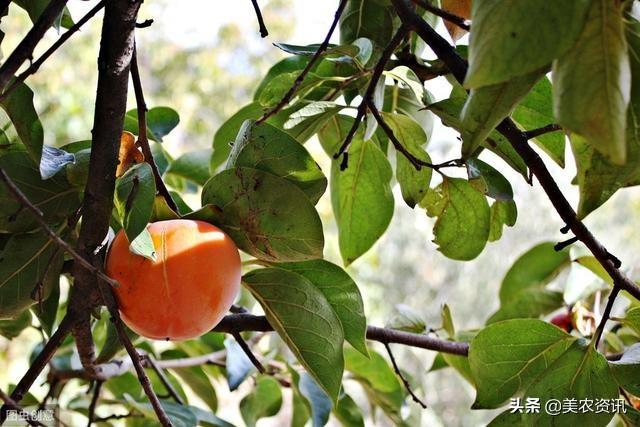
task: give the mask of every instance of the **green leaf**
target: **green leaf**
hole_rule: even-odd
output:
[[[84,188],[88,177],[91,149],[87,148],[88,149],[83,149],[73,153],[75,159],[73,163],[66,165],[65,171],[67,181],[72,185],[79,188]]]
[[[388,71],[384,71],[384,75],[392,78],[397,81],[402,83],[411,90],[416,100],[423,100],[426,96],[426,92],[422,83],[416,75],[414,71],[405,66],[398,66]]]
[[[75,162],[75,158],[74,154],[65,151],[57,148],[44,145],[42,151],[42,155],[40,165],[40,173],[43,180],[49,179],[61,170],[67,165]]]
[[[413,208],[425,197],[429,189],[432,175],[432,168],[422,166],[418,171],[414,166],[402,153],[396,152],[396,176],[399,183],[404,201],[409,207]],[[407,150],[411,154],[419,159],[430,163],[431,159],[423,147],[427,142],[427,135],[421,126],[414,120],[408,116],[396,114],[383,113],[385,120],[398,140]]]
[[[244,121],[250,119],[255,120],[261,117],[263,113],[263,109],[260,103],[253,102],[240,109],[226,121],[224,122],[216,132],[213,139],[213,152],[210,165],[212,172],[225,162],[231,150],[230,144],[234,141]]]
[[[196,427],[198,424],[198,418],[190,406],[182,405],[161,399],[160,403],[166,414],[174,427]],[[123,398],[135,409],[141,413],[147,418],[154,420],[157,420],[157,416],[151,404],[137,401],[126,393]]]
[[[20,83],[11,93],[10,95],[0,102],[0,106],[5,111],[12,123],[20,139],[26,148],[29,154],[36,164],[40,164],[44,136],[43,133],[43,128],[35,109],[33,100],[34,94],[32,90],[24,83]]]
[[[308,104],[292,113],[282,127],[294,138],[300,143],[304,143],[323,128],[329,120],[345,107],[332,102],[324,101],[316,101]]]
[[[521,174],[526,180],[528,176],[528,169],[523,160],[511,145],[509,141],[498,132],[495,131],[490,133],[489,138],[482,143],[483,147],[489,149],[500,157],[515,170]],[[436,103],[430,104],[427,108],[441,118],[443,124],[462,132],[460,116],[463,106],[465,102],[465,98],[454,96],[452,93],[452,97]]]
[[[447,257],[458,260],[471,260],[478,256],[484,248],[489,237],[490,225],[490,209],[485,196],[472,187],[470,183],[463,179],[445,177],[442,183],[434,190],[429,192],[425,201],[429,207],[427,211],[430,216],[437,216],[433,231],[435,236],[434,242],[438,245],[438,249]]]
[[[269,376],[260,376],[257,381],[255,388],[246,396],[242,400],[239,405],[241,416],[248,427],[254,427],[259,419],[276,415],[279,412],[282,405],[282,395],[278,381]]]
[[[227,351],[226,364],[226,376],[230,391],[235,391],[252,372],[256,371],[255,367],[244,351],[234,338],[229,337],[225,340],[224,344]]]
[[[0,319],[10,319],[20,315],[25,310],[38,302],[30,297],[37,284],[42,283],[44,301],[49,295],[54,285],[58,282],[63,260],[63,255],[44,232],[29,234],[14,234],[9,238],[0,255]]]
[[[146,163],[140,163],[132,167],[121,177],[116,182],[115,205],[122,224],[127,236],[129,242],[134,242],[138,236],[145,230],[152,214],[156,190],[154,177],[151,167]]]
[[[553,65],[554,99],[555,114],[559,123],[571,131],[584,137],[589,144],[613,163],[621,165],[626,162],[627,154],[625,141],[626,113],[630,98],[631,73],[623,26],[622,5],[608,0],[592,0],[586,24],[576,43],[568,52],[557,59]]]
[[[306,56],[294,56],[292,57],[288,57],[274,64],[266,74],[256,89],[253,99],[254,101],[258,101],[264,89],[272,79],[281,74],[303,70],[309,62],[310,58]],[[261,113],[256,117],[247,117],[241,120],[240,124],[247,119],[257,119],[260,117]],[[237,134],[237,129],[233,135]],[[315,65],[312,70],[317,68]]]
[[[0,335],[10,340],[18,336],[21,332],[32,324],[32,315],[29,310],[25,310],[18,316],[14,319],[8,319],[0,320]]]
[[[350,145],[348,167],[341,172],[338,160],[333,161],[331,175],[331,200],[338,227],[340,252],[345,265],[349,265],[372,247],[385,231],[389,224],[393,215],[394,201],[390,185],[392,170],[384,153],[371,141],[354,140]]]
[[[492,242],[500,239],[502,235],[504,225],[511,227],[516,224],[517,216],[517,206],[513,200],[504,201],[500,200],[496,200],[491,206],[490,210],[491,212],[491,220],[490,231],[488,241]]]
[[[580,198],[578,206],[578,217],[582,219],[606,202],[619,188],[640,184],[640,132],[640,127],[631,126],[627,133],[627,147],[628,159],[626,165],[613,165],[586,140],[575,133],[570,138],[572,150],[576,161],[577,174],[576,178],[580,191]],[[635,120],[630,116],[628,120]]]
[[[529,289],[543,289],[549,282],[555,278],[562,269],[570,265],[571,262],[569,252],[565,250],[557,252],[554,248],[554,243],[550,242],[546,242],[536,245],[518,258],[506,274],[502,282],[500,290],[500,298],[501,304],[505,304],[517,297],[520,292]]]
[[[190,180],[201,186],[210,178],[210,159],[213,152],[209,149],[186,152],[172,162],[165,172],[177,175]]]
[[[320,56],[326,58],[331,61],[340,61],[352,59],[356,57],[360,50],[358,46],[352,44],[340,45],[329,44],[327,48]],[[321,44],[312,44],[303,46],[277,42],[273,45],[286,52],[295,55],[314,56]]]
[[[526,130],[533,130],[551,124],[555,122],[552,97],[552,86],[550,80],[546,77],[544,77],[537,82],[533,88],[516,107],[511,116],[520,126]],[[541,135],[532,140],[553,160],[562,167],[564,167],[565,141],[565,134],[559,130]]]
[[[627,326],[634,330],[636,333],[640,334],[640,307],[633,307],[627,311],[626,315],[624,319],[622,319],[622,323]]]
[[[332,399],[336,403],[339,394],[344,364],[343,349],[344,335],[340,321],[327,299],[310,281],[300,274],[276,268],[266,268],[249,272],[243,278],[243,282],[262,306],[270,323],[282,338],[300,362]]]
[[[466,162],[468,178],[470,183],[481,192],[494,199],[500,201],[513,201],[513,190],[511,184],[503,175],[490,165],[476,158],[472,158]]]
[[[193,392],[199,398],[214,412],[218,409],[218,403],[216,393],[211,381],[201,366],[190,366],[192,367],[174,368],[171,369]],[[163,360],[189,357],[183,350],[174,349],[163,351],[162,356]],[[230,361],[228,357],[227,364]]]
[[[32,306],[33,313],[37,316],[41,326],[47,335],[51,336],[57,316],[60,300],[60,286],[58,282],[54,280],[50,295],[44,300],[41,307],[38,305]]]
[[[38,166],[33,161],[25,151],[17,150],[0,155],[0,166],[11,178],[16,185],[35,206],[39,208],[48,223],[58,223],[66,220],[67,216],[74,212],[80,204],[78,189],[70,186],[65,177],[58,175],[46,180],[42,180]],[[0,232],[11,233],[30,231],[39,227],[31,212],[23,208],[4,184],[0,182]]]
[[[309,199],[298,187],[286,180],[265,172],[248,168],[241,167],[224,171],[210,179],[205,185],[202,192],[202,206],[209,205],[216,217],[214,223],[223,229],[242,250],[260,259],[277,262],[309,260],[322,257],[324,240],[320,218]],[[197,219],[197,214],[188,216]]]
[[[470,34],[469,55],[469,68],[465,80],[465,88],[475,88],[500,83],[532,72],[548,65],[556,58],[572,54],[570,50],[583,29],[590,0],[560,0],[549,2],[534,0],[520,0],[514,3],[504,0],[474,0],[472,4],[472,15],[473,27]]]
[[[560,357],[550,364],[549,368],[535,379],[534,383],[526,390],[526,396],[540,397],[541,401],[547,401],[552,398],[562,401],[569,398],[578,400],[585,399],[590,399],[594,402],[600,400],[613,400],[619,397],[618,387],[604,356],[597,351],[592,344],[579,339]],[[607,425],[613,416],[613,412],[590,412],[564,413],[553,416],[543,411],[539,413],[523,413],[523,420],[525,425],[547,426],[568,425],[578,425],[588,427],[597,427]]]
[[[48,0],[14,0],[12,1],[27,12],[31,21],[35,24],[42,13],[50,3]],[[57,31],[61,26],[67,29],[74,25],[74,23],[67,8],[65,7],[60,17],[54,22],[53,26]]]
[[[546,71],[546,67],[518,77],[513,78],[505,82],[471,89],[461,113],[461,122],[463,143],[462,148],[462,157],[466,159],[472,156],[477,149],[486,139],[499,123],[511,114],[518,102],[524,98]]]
[[[381,408],[390,419],[398,425],[405,425],[400,413],[404,398],[404,393],[401,385],[395,373],[384,358],[379,353],[369,350],[370,358],[367,358],[360,353],[350,348],[345,348],[345,367],[362,386],[371,402]]]
[[[396,20],[394,9],[390,2],[383,0],[349,0],[340,18],[340,42],[343,44],[351,43],[360,38],[368,38],[373,42],[374,46],[381,49],[386,46],[392,38]]]
[[[281,101],[281,100],[294,84],[300,73],[296,71],[295,72],[285,73],[276,76],[266,85],[260,94],[258,101],[261,106],[267,108],[273,107]],[[323,78],[313,72],[309,72],[301,83],[297,86],[295,98],[304,98],[316,88],[324,82]]]
[[[334,409],[333,412],[336,417],[344,427],[365,427],[363,416],[360,409],[349,395],[343,393],[340,397],[337,405]]]
[[[515,319],[492,324],[481,330],[471,342],[469,353],[469,361],[476,384],[477,392],[474,408],[479,409],[497,408],[503,404],[512,396],[527,389],[536,377],[540,375],[575,342],[576,338],[569,335],[553,325],[539,320]],[[542,397],[541,394],[531,394],[530,397]]]
[[[389,328],[418,334],[422,334],[426,332],[426,324],[423,316],[413,308],[405,304],[396,304],[394,307],[390,320],[386,323],[385,327]]]
[[[256,125],[250,121],[246,121],[243,125],[234,144],[227,166],[228,168],[239,167],[249,167],[273,174],[285,179],[294,184],[306,194],[315,205],[326,190],[327,181],[320,168],[313,158],[303,146],[285,132],[269,124]]]
[[[176,111],[169,107],[164,107],[154,107],[147,111],[147,126],[159,140],[161,142],[163,137],[167,135],[179,124],[180,120],[179,115]]]
[[[610,361],[609,365],[616,380],[620,386],[630,393],[636,396],[640,395],[640,343],[636,343],[627,349],[619,360],[615,361]]]
[[[442,327],[447,333],[451,337],[455,337],[455,329],[451,312],[449,307],[446,303],[441,308]]]
[[[366,321],[361,293],[352,278],[340,267],[325,260],[312,260],[303,262],[279,264],[277,267],[300,274],[312,283],[315,287],[321,291],[336,313],[342,325],[345,339],[356,349],[365,355],[368,355],[365,338],[366,334]]]
[[[151,260],[154,261],[156,260],[156,254],[153,240],[149,231],[144,227],[138,236],[130,243],[130,248],[131,253],[142,256]]]
[[[501,305],[499,309],[485,322],[489,324],[509,319],[518,318],[536,318],[542,315],[547,314],[563,306],[564,302],[562,292],[553,291],[539,288],[528,288],[519,292],[507,302]]]

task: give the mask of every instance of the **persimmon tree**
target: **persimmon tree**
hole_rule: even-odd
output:
[[[331,416],[346,426],[363,426],[366,420],[342,383],[359,382],[371,403],[397,425],[409,425],[401,406],[429,404],[395,360],[391,346],[403,345],[438,352],[433,369],[453,368],[476,389],[475,410],[504,408],[513,398],[589,402],[593,406],[554,414],[506,408],[490,425],[607,425],[615,416],[622,425],[639,425],[640,325],[640,287],[583,222],[617,191],[639,183],[640,26],[637,2],[613,0],[474,0],[340,0],[326,34],[309,46],[273,43],[291,56],[273,65],[255,90],[254,101],[235,112],[214,134],[212,157],[194,151],[172,160],[159,143],[179,124],[179,113],[167,106],[147,107],[136,56],[145,55],[144,46],[136,47],[135,34],[151,24],[138,18],[140,0],[103,0],[75,23],[66,9],[66,0],[0,2],[0,16],[25,7],[34,24],[0,66],[0,105],[4,111],[0,150],[0,333],[11,340],[31,325],[42,330],[43,341],[32,350],[31,365],[17,385],[0,392],[3,403],[1,417],[35,401],[29,390],[43,372],[49,387],[45,405],[73,381],[90,388],[67,407],[104,426],[121,417],[133,425],[231,425],[216,416],[217,401],[211,380],[226,378],[232,391],[252,376],[252,390],[240,401],[240,411],[247,426],[280,411],[283,387],[292,389],[292,425],[325,425]],[[504,272],[497,312],[474,330],[457,330],[448,308],[442,307],[442,328],[430,332],[409,312],[385,329],[368,324],[359,287],[344,269],[367,252],[386,231],[398,202],[433,218],[433,243],[446,258],[471,262],[518,219],[511,182],[498,170],[505,167],[546,194],[565,240],[535,244]],[[155,250],[147,224],[177,218],[206,221],[223,230],[244,254],[242,285],[249,292],[213,330],[197,340],[171,344],[162,352],[122,324],[114,291],[120,284],[104,273],[104,260],[115,231],[124,230],[134,254],[153,259]],[[93,127],[85,140],[57,147],[46,145],[27,79],[87,22],[103,11]],[[324,235],[316,204],[328,191],[338,229],[342,266],[323,259]],[[428,146],[435,117],[461,134],[457,158],[434,160]],[[579,204],[574,210],[546,167],[575,161]],[[590,270],[600,285],[565,288],[547,286],[560,272],[578,265]],[[304,145],[316,137],[331,162],[331,170],[322,170]],[[36,59],[33,51],[50,27],[63,28],[58,40]],[[448,98],[434,103],[429,88],[442,75],[453,87]],[[201,191],[201,207],[189,207],[180,195],[185,183]],[[266,351],[258,345],[266,334],[278,334],[283,344]],[[595,410],[594,403],[621,399],[626,403],[618,410]],[[567,247],[582,244],[591,254],[573,258]],[[208,411],[189,403],[186,386],[207,406]],[[268,27],[254,1],[261,36],[268,36]],[[127,94],[132,80],[137,105],[128,111]],[[61,297],[60,276],[71,282],[69,296]],[[626,303],[623,316],[610,316],[615,302]],[[451,40],[433,29],[443,19]],[[376,353],[366,342],[380,342],[387,354]],[[401,200],[393,198],[394,185],[400,187]],[[565,144],[573,154],[565,159]],[[339,44],[329,43],[339,33]]]

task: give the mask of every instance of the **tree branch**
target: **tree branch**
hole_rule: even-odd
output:
[[[17,412],[22,415],[28,424],[32,426],[43,426],[45,425],[34,419],[9,396],[0,388],[0,398],[4,403],[3,408],[6,406],[8,410],[12,410]]]
[[[43,214],[26,196],[17,186],[4,170],[0,167],[0,178],[12,194],[21,205],[32,213],[36,221],[40,227],[50,238],[53,242],[72,256],[77,263],[94,275],[112,286],[119,287],[118,282],[110,278],[80,255],[71,245],[64,240],[53,230],[49,226],[44,219]]]
[[[389,345],[387,342],[382,342],[388,354],[393,366],[394,370],[403,383],[405,388],[415,402],[419,404],[423,409],[427,409],[427,405],[416,395],[412,389],[411,385],[402,373],[397,363]]]
[[[640,300],[640,288],[618,269],[612,256],[607,250],[593,235],[590,231],[577,217],[576,213],[561,191],[540,157],[530,146],[526,137],[509,117],[497,126],[497,130],[506,137],[514,148],[523,159],[532,173],[537,179],[561,218],[578,239],[586,245],[613,280],[614,285],[627,291],[636,298]],[[408,0],[391,0],[395,7],[402,21],[416,32],[430,47],[434,52],[449,68],[457,80],[463,83],[467,69],[467,62],[458,55],[454,48],[413,11]]]
[[[147,107],[143,91],[137,60],[137,50],[134,46],[134,50],[131,62],[131,76],[133,84],[137,106],[138,126],[139,130],[138,135],[138,142],[143,152],[146,161],[151,167],[154,177],[155,183],[158,193],[162,195],[168,205],[173,211],[178,212],[177,206],[165,184],[159,171],[149,144],[147,133],[147,122],[146,117]]]
[[[326,51],[333,33],[346,6],[347,0],[341,0],[329,30],[325,38],[301,73],[299,74],[294,82],[287,92],[274,108],[263,115],[260,119],[256,121],[256,124],[260,124],[265,122],[269,118],[278,112],[288,104],[307,75],[321,56]]]
[[[31,364],[28,370],[18,383],[11,394],[11,399],[16,402],[19,403],[30,388],[39,375],[47,365],[71,330],[73,326],[73,322],[67,314],[63,319],[55,333],[51,337],[44,346],[42,350]],[[5,403],[0,410],[0,426],[6,419],[8,408]]]
[[[37,72],[44,62],[60,47],[75,33],[99,11],[104,7],[104,1],[101,1],[88,12],[70,28],[48,49],[23,72],[15,78],[15,79],[4,92],[0,95],[0,101],[4,100],[22,83],[31,75]]]
[[[46,32],[52,25],[62,12],[66,4],[67,0],[52,0],[45,8],[32,28],[4,62],[0,67],[0,91],[3,91],[16,72],[25,61],[33,57],[33,52],[36,46],[44,36]]]
[[[409,30],[409,27],[402,25],[397,31],[389,43],[383,51],[379,60],[375,66],[370,82],[359,106],[357,112],[354,122],[338,151],[332,157],[337,160],[342,154],[344,156],[340,166],[341,170],[346,169],[348,160],[347,152],[348,148],[356,133],[361,122],[365,115],[368,104],[374,105],[373,99],[373,95],[384,70],[384,68],[396,49],[401,43]]]
[[[88,423],[87,427],[91,427],[94,420],[95,414],[95,409],[100,396],[101,389],[104,381],[96,381],[94,387],[93,394],[88,411]]]
[[[264,367],[260,361],[256,357],[253,353],[251,349],[248,345],[244,340],[240,334],[241,333],[237,331],[231,333],[234,338],[249,359],[256,368],[261,374],[264,374],[266,371]]]
[[[144,354],[144,359],[151,368],[155,371],[159,378],[162,383],[169,394],[178,404],[182,405],[186,404],[184,402],[165,374],[162,368],[155,360],[152,355],[148,354]]]
[[[455,25],[467,31],[471,31],[470,21],[464,18],[442,9],[432,5],[428,1],[422,0],[412,0],[415,4],[429,12],[435,15],[440,17],[445,20],[450,22]]]
[[[562,130],[561,126],[557,124],[550,124],[545,126],[527,131],[522,132],[524,137],[528,140],[532,139],[545,134],[557,131]]]
[[[264,38],[268,36],[268,31],[264,22],[262,14],[257,0],[251,0],[253,5],[257,20],[259,25],[259,29],[261,37]]]

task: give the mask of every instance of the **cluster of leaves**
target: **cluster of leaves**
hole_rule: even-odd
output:
[[[398,425],[408,424],[401,411],[407,395],[387,361],[365,344],[366,324],[363,303],[357,285],[342,267],[323,259],[324,233],[316,205],[328,188],[338,229],[340,254],[346,267],[367,252],[386,231],[394,212],[393,186],[397,183],[406,206],[435,218],[433,230],[434,242],[443,255],[456,260],[472,260],[516,222],[517,209],[510,181],[491,162],[502,161],[527,180],[530,171],[511,145],[495,128],[507,116],[527,130],[557,122],[570,132],[580,191],[579,215],[583,217],[604,203],[617,189],[638,183],[637,129],[638,25],[631,2],[592,0],[544,2],[524,0],[511,4],[498,0],[473,1],[471,45],[456,48],[471,64],[463,86],[448,77],[453,88],[448,98],[436,102],[411,66],[424,70],[439,69],[440,62],[420,59],[424,45],[412,36],[400,45],[393,60],[378,65],[381,54],[401,22],[386,0],[349,0],[340,22],[341,44],[329,46],[298,87],[292,102],[262,123],[256,122],[288,92],[319,46],[275,45],[291,55],[273,66],[257,87],[253,101],[236,112],[215,133],[212,149],[187,153],[173,160],[160,143],[179,123],[179,114],[167,106],[150,109],[146,122],[155,160],[179,208],[175,213],[157,192],[153,169],[145,162],[133,164],[117,178],[111,228],[125,230],[134,253],[153,259],[155,250],[145,226],[150,222],[178,217],[208,221],[222,228],[259,267],[245,273],[241,282],[262,310],[284,343],[262,357],[278,366],[277,375],[259,375],[236,342],[213,332],[160,353],[140,339],[136,344],[160,360],[173,359],[227,350],[225,365],[169,369],[168,378],[186,403],[185,384],[213,412],[161,400],[176,425],[230,425],[214,415],[218,404],[212,380],[226,377],[231,391],[255,374],[255,386],[239,405],[246,425],[279,412],[283,399],[279,374],[287,377],[293,392],[293,425],[325,425],[331,413],[346,426],[364,426],[363,414],[343,387],[344,372],[361,385],[371,403]],[[449,339],[470,343],[469,358],[440,353],[431,370],[453,367],[478,390],[474,409],[500,408],[512,397],[612,399],[618,396],[620,386],[631,396],[640,395],[635,377],[639,372],[640,307],[631,304],[616,328],[604,334],[604,353],[625,353],[618,361],[608,361],[587,339],[594,336],[593,313],[597,294],[613,285],[594,258],[555,250],[552,243],[541,243],[520,257],[507,273],[500,289],[500,307],[480,330],[456,331],[448,307],[443,309],[443,331]],[[0,131],[0,165],[62,237],[73,243],[76,236],[75,215],[81,203],[91,152],[91,141],[78,141],[56,148],[44,145],[42,126],[33,105],[33,92],[23,83],[0,104],[11,125]],[[66,256],[40,231],[31,213],[24,210],[4,185],[0,185],[0,334],[12,338],[34,322],[32,312],[47,335],[67,309],[58,284]],[[461,175],[424,167],[419,170],[389,142],[389,136],[369,114],[348,147],[348,164],[334,157],[354,122],[352,112],[370,83],[375,66],[383,66],[383,78],[375,88],[374,103],[399,142],[412,156],[431,163],[428,146],[435,117],[461,133]],[[134,375],[127,373],[105,382],[111,398],[101,400],[101,407],[124,406],[147,418],[154,416]],[[578,421],[593,425],[606,425],[612,413],[513,414],[508,411],[494,420],[492,425],[556,425]],[[122,352],[106,313],[97,313],[92,329],[100,352],[98,362],[106,362]],[[557,132],[540,135],[532,141],[558,165],[565,165],[565,135]],[[133,141],[138,129],[136,110],[126,112],[121,159],[140,160]],[[403,308],[390,327],[424,334],[427,329],[419,314]],[[574,333],[562,330],[540,319],[569,306]],[[323,171],[303,144],[315,136],[331,162],[331,171]],[[76,366],[70,341],[52,363],[60,371]],[[586,270],[592,275],[591,282],[554,280],[562,270]],[[89,396],[76,396],[68,409],[88,413]],[[201,208],[191,209],[180,194],[201,192]],[[630,406],[622,421],[633,426],[640,413]],[[154,388],[163,390],[162,381],[152,374]]]

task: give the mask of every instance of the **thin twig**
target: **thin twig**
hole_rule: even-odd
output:
[[[70,332],[74,322],[67,316],[65,316],[56,331],[47,342],[40,353],[36,357],[31,364],[28,370],[20,380],[11,394],[11,399],[16,402],[19,403],[42,371],[47,365],[64,340]],[[7,408],[5,403],[0,410],[0,426],[6,420],[7,412]]]
[[[256,357],[253,353],[251,349],[248,345],[244,340],[240,334],[240,332],[233,332],[232,335],[241,348],[252,363],[261,374],[264,374],[266,371],[264,367],[260,361]]]
[[[607,302],[600,321],[598,325],[594,334],[593,341],[594,347],[597,348],[599,344],[600,339],[602,335],[606,324],[610,317],[613,306],[616,298],[621,290],[622,289],[614,284],[614,286],[607,300]]]
[[[124,346],[131,359],[134,368],[137,374],[139,381],[147,396],[161,424],[166,427],[173,426],[153,389],[142,365],[141,357],[133,345],[126,332],[119,316],[117,316],[112,319],[114,323],[116,330],[120,340]]]
[[[464,18],[445,10],[432,5],[428,1],[422,0],[412,0],[415,4],[421,7],[427,11],[467,31],[470,31],[471,27],[470,25],[470,21]]]
[[[337,160],[340,156],[344,156],[340,166],[341,171],[347,168],[348,162],[348,148],[357,132],[359,126],[366,113],[368,103],[374,106],[373,97],[377,85],[382,75],[385,66],[390,59],[393,53],[403,40],[410,29],[406,26],[402,24],[383,51],[379,60],[375,66],[370,82],[364,95],[363,99],[358,108],[354,122],[338,150],[332,157]]]
[[[67,0],[52,0],[45,8],[32,28],[6,59],[0,67],[0,91],[3,91],[6,86],[24,62],[33,57],[33,53],[36,46],[44,36],[46,32],[53,24],[62,12],[66,4]]]
[[[124,414],[114,414],[104,417],[100,417],[95,419],[96,422],[105,422],[111,420],[117,420],[136,417],[143,417],[143,415],[138,413],[134,411],[129,411],[128,413]]]
[[[95,414],[95,410],[99,399],[102,386],[104,381],[95,381],[95,385],[94,387],[92,399],[89,406],[88,411],[88,423],[87,427],[91,427],[94,420]]]
[[[32,417],[29,412],[26,411],[21,407],[9,396],[0,388],[0,398],[4,403],[3,407],[7,406],[6,407],[10,410],[18,412],[25,420],[29,425],[34,426],[44,426],[44,425]]]
[[[391,141],[396,150],[402,154],[415,168],[416,170],[420,170],[424,166],[437,171],[441,168],[446,167],[459,166],[456,160],[450,161],[439,164],[436,164],[425,161],[416,157],[405,148],[402,143],[398,140],[393,131],[383,118],[381,114],[371,100],[366,100],[368,108],[380,126]]]
[[[264,38],[268,36],[268,31],[264,22],[262,14],[257,0],[251,0],[254,8],[257,20],[259,25],[259,29],[261,37]]]
[[[19,75],[15,79],[4,92],[0,95],[0,101],[4,100],[22,83],[31,75],[35,74],[46,60],[60,47],[75,33],[81,29],[81,27],[100,11],[104,6],[104,1],[101,1],[95,6],[63,34],[59,38],[56,42],[49,47],[37,60],[33,61],[29,67]]]
[[[334,19],[325,38],[303,70],[298,76],[287,92],[279,102],[269,111],[264,114],[260,119],[256,121],[256,124],[260,124],[265,122],[269,118],[278,112],[288,104],[307,75],[321,56],[326,51],[333,33],[338,23],[347,2],[347,0],[341,0],[338,8],[335,13]]]
[[[627,291],[640,301],[640,287],[620,271],[616,260],[579,219],[540,157],[528,143],[526,137],[511,119],[507,118],[497,126],[497,130],[504,136],[523,159],[532,173],[537,179],[561,218],[579,240],[587,246],[594,256],[612,278],[615,285]],[[468,68],[467,62],[459,56],[453,47],[419,16],[414,12],[408,0],[391,0],[404,24],[409,26],[427,43],[437,56],[448,66],[452,73],[459,82],[463,82]]]
[[[406,378],[402,373],[396,361],[394,356],[388,343],[384,342],[383,343],[392,363],[394,370],[403,383],[404,387],[411,396],[414,401],[420,405],[423,409],[427,409],[427,405],[414,393],[410,384]]]
[[[532,139],[545,134],[562,130],[561,126],[557,124],[550,124],[545,126],[527,131],[522,132],[523,136],[528,140]]]
[[[156,186],[158,193],[162,195],[168,205],[173,211],[178,212],[177,206],[165,184],[155,162],[149,143],[147,132],[147,124],[146,117],[147,107],[142,86],[137,60],[137,49],[134,47],[133,55],[131,61],[131,76],[133,84],[137,106],[138,126],[138,142],[143,152],[146,161],[150,166],[153,173]]]
[[[558,242],[558,243],[554,245],[554,250],[558,252],[575,243],[579,240],[575,236],[571,238],[564,241]]]
[[[169,394],[175,401],[181,405],[185,404],[183,400],[178,393],[171,383],[161,367],[157,363],[153,357],[153,356],[149,354],[145,354],[144,358],[146,359],[148,365],[155,371],[159,378],[162,383]]]
[[[1,167],[0,170],[0,179],[4,182],[6,186],[22,206],[32,212],[41,229],[51,238],[53,242],[70,254],[79,264],[94,275],[112,286],[117,287],[119,286],[118,282],[110,278],[80,255],[71,245],[62,239],[56,232],[52,230],[46,222],[42,213],[26,196],[6,173]]]

